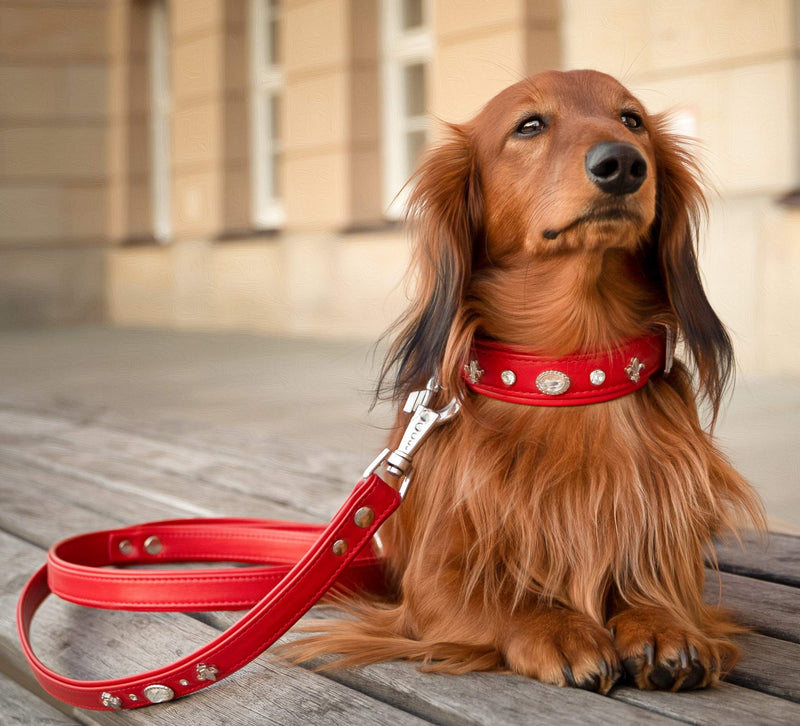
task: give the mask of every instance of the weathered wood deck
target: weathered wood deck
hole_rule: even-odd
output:
[[[23,582],[43,562],[48,545],[69,534],[161,518],[210,515],[255,516],[320,521],[327,519],[346,495],[365,462],[363,453],[320,445],[310,431],[320,424],[314,410],[292,412],[276,398],[275,427],[218,426],[212,418],[192,422],[185,416],[149,416],[147,406],[124,408],[81,397],[75,361],[64,361],[66,385],[43,381],[44,393],[0,381],[0,599],[0,724],[393,724],[660,724],[800,724],[800,538],[774,534],[766,550],[756,545],[744,554],[732,546],[720,547],[722,603],[735,609],[756,632],[740,638],[745,654],[727,682],[711,690],[682,694],[651,693],[620,686],[608,698],[572,689],[560,689],[506,674],[474,674],[456,677],[420,674],[412,664],[393,663],[321,674],[262,656],[233,676],[189,698],[141,710],[118,713],[75,711],[48,700],[37,687],[20,652],[14,625],[14,607]],[[34,646],[48,665],[80,678],[109,678],[169,663],[211,639],[237,616],[229,613],[179,614],[118,613],[81,608],[50,598],[34,626]],[[110,371],[98,384],[112,398],[132,374]],[[165,361],[156,360],[139,372],[139,377],[176,376]],[[321,406],[323,427],[339,423],[334,413],[347,403],[330,399]],[[205,378],[195,392],[225,409],[225,393],[206,390],[215,381]],[[709,573],[708,597],[716,601],[719,592],[717,575]],[[233,374],[222,365],[217,373],[220,386]],[[216,418],[224,423],[235,414],[223,412]]]

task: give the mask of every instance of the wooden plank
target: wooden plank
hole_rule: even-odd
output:
[[[800,537],[775,533],[771,533],[763,540],[753,533],[743,536],[744,549],[734,542],[719,542],[714,544],[720,568],[724,571],[794,586],[800,588]]]
[[[360,469],[345,481],[303,473],[304,461],[295,461],[292,467],[267,459],[262,462],[253,462],[234,456],[171,444],[130,433],[111,430],[97,424],[72,426],[51,434],[10,435],[0,432],[0,443],[9,458],[24,459],[43,468],[70,474],[82,472],[88,476],[127,481],[167,501],[176,497],[195,508],[199,517],[226,504],[231,493],[247,494],[251,502],[245,513],[251,515],[263,502],[288,507],[309,518],[326,518],[333,513],[360,476]],[[271,449],[286,457],[284,442],[271,441]]]
[[[798,663],[800,663],[800,645],[779,640],[756,634],[745,634],[738,637],[738,641],[742,644],[743,654],[741,661],[729,676],[729,680],[733,683],[791,700],[800,703],[800,678],[798,674]]]
[[[100,724],[184,724],[194,722],[200,712],[204,723],[301,725],[310,723],[349,724],[362,722],[365,713],[369,713],[371,722],[389,725],[426,723],[414,716],[301,668],[276,663],[274,659],[262,657],[248,665],[232,678],[192,696],[153,708],[115,713],[80,711],[80,720]],[[147,670],[185,655],[217,635],[218,631],[192,618],[176,613],[146,614],[86,609],[50,597],[42,607],[34,626],[33,639],[34,647],[42,660],[67,675],[79,678],[104,678]],[[44,559],[42,549],[0,532],[0,552],[6,565],[0,572],[0,661],[14,669],[26,669],[16,636],[14,617],[15,601],[24,580]]]
[[[796,726],[800,721],[800,705],[728,682],[723,682],[713,688],[685,693],[675,693],[652,691],[643,691],[629,687],[616,688],[612,693],[613,698],[700,726],[714,726],[746,724],[750,726]]]
[[[573,692],[512,675],[495,673],[475,673],[462,676],[444,676],[421,673],[415,663],[389,662],[358,668],[349,668],[324,671],[325,675],[345,685],[423,716],[438,723],[460,723],[459,704],[470,704],[469,718],[478,724],[497,724],[498,713],[516,714],[517,723],[525,722],[527,713],[539,713],[537,703],[557,722],[573,699]],[[615,688],[608,698],[579,691],[577,708],[599,709],[605,719],[614,711],[603,702],[610,700],[646,709],[649,713],[635,716],[650,723],[656,714],[690,723],[714,726],[727,723],[784,724],[794,726],[800,722],[800,706],[781,696],[792,681],[791,673],[772,673],[770,681],[760,671],[764,662],[747,658],[749,651],[758,648],[761,636],[756,635],[746,645],[744,656],[737,667],[736,675],[743,685],[726,682],[714,688],[683,694],[643,691],[625,686]],[[796,646],[767,639],[768,650],[786,651],[779,656],[784,660],[793,657]],[[221,629],[235,621],[232,613],[208,613],[207,620]],[[310,617],[336,617],[335,611],[326,607],[317,607]],[[775,695],[750,688],[759,678],[761,686],[771,688]],[[309,668],[320,667],[326,659],[319,659],[303,665]],[[303,636],[291,631],[281,641],[286,642]]]
[[[720,584],[722,597],[721,604],[725,607],[733,609],[737,618],[741,623],[753,628],[766,635],[800,644],[800,590],[784,585],[725,572],[718,573],[706,571],[706,602],[719,603]]]
[[[16,478],[5,492],[0,491],[0,498],[21,504],[8,516],[22,530],[28,532],[38,532],[37,537],[45,540],[42,545],[56,538],[52,531],[54,526],[67,529],[66,533],[107,526],[114,523],[120,513],[113,510],[114,502],[119,503],[119,492],[108,484],[117,485],[121,482],[131,488],[141,486],[140,475],[142,466],[134,460],[143,453],[139,448],[144,445],[137,439],[129,449],[124,436],[107,436],[101,432],[99,436],[92,435],[88,440],[75,439],[71,432],[59,454],[65,458],[55,465],[39,452],[35,454],[23,453],[22,459],[13,457],[20,452],[7,446],[4,452],[7,456],[4,468],[14,467]],[[177,487],[183,487],[178,495],[172,490],[175,508],[181,507],[185,497],[191,497],[192,487],[187,488],[180,471],[187,461],[192,466],[191,457],[186,454],[185,447],[177,446],[165,450],[156,450],[157,455],[153,459],[156,463],[146,478],[145,486],[140,489],[141,500],[125,501],[121,504],[124,518],[130,521],[137,521],[143,518],[141,506],[143,500],[147,506],[156,507],[159,516],[173,516],[173,510],[165,513],[158,502],[154,503],[149,500],[150,481],[162,482],[162,476],[177,477]],[[445,718],[447,708],[442,706],[441,694],[435,687],[427,699],[422,695],[420,704],[412,699],[412,705],[424,716],[431,718],[438,713],[436,720],[447,722]],[[235,488],[227,489],[224,473],[217,481],[215,485],[227,490],[224,498],[226,506],[247,506],[250,514],[253,506],[253,498],[247,493],[238,492]],[[126,466],[114,471],[114,480],[95,470],[99,467],[101,473],[107,457],[119,457],[121,447]],[[473,684],[466,687],[454,697],[454,703],[475,701],[475,693],[480,692],[483,699],[484,686],[476,691],[477,686]],[[758,678],[764,679],[757,666],[752,669],[745,667],[737,670],[744,683],[755,683]],[[78,445],[92,446],[92,441],[104,442],[96,458],[81,458],[86,452],[81,452]],[[376,680],[373,685],[359,683],[358,688],[366,693],[379,693],[381,679],[373,674],[367,680]],[[410,687],[403,679],[391,694],[399,699]],[[42,502],[47,501],[48,493],[55,494],[52,511],[42,511]],[[26,441],[36,436],[38,422],[22,438]],[[783,694],[784,684],[772,682],[773,690]],[[48,434],[51,438],[54,433],[63,434],[63,429],[49,427]],[[82,522],[81,526],[64,527],[63,522],[71,521],[74,526],[76,518]],[[565,691],[554,689],[559,703],[563,700]],[[493,716],[502,707],[498,704],[493,704],[489,711]],[[31,485],[31,472],[37,472],[38,484]],[[552,713],[554,719],[564,716],[558,709]],[[399,664],[415,673],[414,665]],[[213,622],[213,615],[210,623],[216,627],[225,627],[222,623]],[[58,453],[58,448],[51,443],[51,453]],[[692,717],[700,723],[702,714],[696,714]],[[524,684],[529,688],[533,682],[523,679]],[[448,718],[457,718],[458,710],[451,714]],[[93,523],[89,524],[85,519],[89,514]],[[424,682],[428,684],[429,675],[423,675]],[[490,691],[497,688],[491,684],[486,687]],[[418,686],[415,682],[412,689],[415,693]],[[291,517],[297,517],[296,512],[290,512]],[[549,688],[540,684],[533,684],[537,687]],[[180,509],[175,509],[174,514],[182,513]],[[169,479],[170,486],[175,483],[174,479]],[[366,669],[360,672],[362,676],[367,673]],[[512,695],[511,699],[517,699],[519,695]],[[393,666],[398,664],[382,664],[382,665]],[[743,666],[749,663],[745,658]],[[493,674],[473,674],[479,676]],[[641,712],[636,717],[641,719]],[[652,704],[637,704],[647,706]]]
[[[38,726],[75,726],[79,722],[39,699],[29,691],[0,672],[0,726],[30,726],[34,724]]]
[[[525,723],[535,714],[536,724],[542,712],[556,723],[592,723],[593,714],[600,714],[602,723],[616,722],[618,712],[629,716],[629,711],[619,711],[623,704],[648,711],[635,713],[638,723],[662,723],[666,719],[713,726],[744,723],[795,726],[800,722],[800,705],[726,682],[713,689],[683,694],[643,691],[629,687],[616,687],[608,697],[549,686],[517,676],[495,673],[475,673],[462,676],[442,676],[420,673],[412,663],[391,662],[358,669],[344,669],[327,672],[330,678],[383,700],[391,701],[439,723],[460,723],[449,719],[459,716],[464,704],[469,704],[469,722],[489,726],[498,722],[498,714],[504,714],[510,722]],[[574,698],[578,701],[577,707],[584,710],[583,716],[567,707]]]

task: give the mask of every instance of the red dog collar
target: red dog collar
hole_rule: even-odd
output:
[[[573,355],[561,358],[551,358],[533,354],[521,348],[483,339],[475,339],[469,363],[464,366],[463,376],[471,391],[506,402],[540,406],[563,406],[582,405],[603,402],[629,394],[643,387],[655,372],[665,367],[666,347],[664,336],[655,334],[626,342],[611,350]]]

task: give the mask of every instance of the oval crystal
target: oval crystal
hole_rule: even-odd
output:
[[[160,703],[172,700],[174,696],[174,691],[168,686],[160,684],[152,684],[144,688],[144,696],[152,703]]]
[[[554,370],[548,370],[539,374],[536,379],[536,386],[539,391],[547,395],[558,395],[562,394],[568,390],[571,382],[569,378],[565,373]]]

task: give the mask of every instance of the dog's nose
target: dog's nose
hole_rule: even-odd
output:
[[[620,196],[630,194],[636,191],[640,188],[647,176],[647,162],[637,148],[629,143],[619,142],[603,142],[595,145],[586,153],[585,164],[586,171],[590,180],[603,191],[607,193]]]

